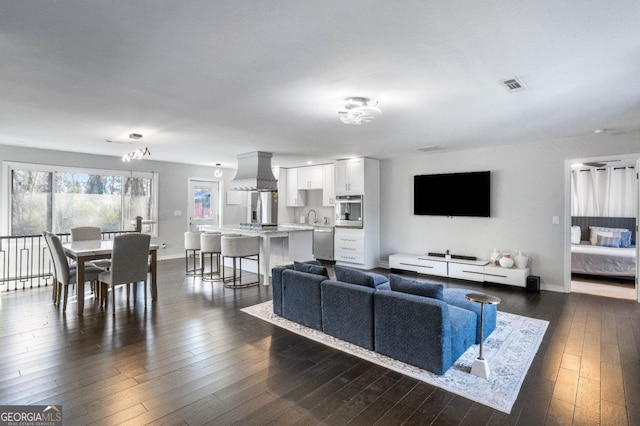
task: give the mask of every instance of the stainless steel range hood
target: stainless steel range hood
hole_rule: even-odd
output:
[[[235,176],[231,183],[232,190],[255,191],[277,191],[277,181],[274,176],[271,169],[271,160],[272,154],[266,152],[257,151],[238,155],[238,168]]]

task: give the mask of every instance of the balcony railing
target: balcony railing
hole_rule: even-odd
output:
[[[46,286],[53,283],[53,264],[45,241],[42,235],[26,235],[24,236],[0,236],[0,288],[5,287],[6,291]],[[102,232],[102,240],[112,239],[117,235],[133,231],[114,231],[112,232]],[[63,243],[70,241],[70,234],[58,234]]]

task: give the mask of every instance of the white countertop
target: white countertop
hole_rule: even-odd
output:
[[[240,224],[233,224],[229,225],[224,225],[221,227],[201,227],[201,230],[205,232],[210,231],[215,231],[225,233],[231,233],[231,232],[248,235],[258,235],[280,233],[312,231],[314,227],[307,225],[279,225],[275,227],[271,227],[262,229],[256,229],[241,227]]]
[[[283,223],[285,224],[280,224],[277,226],[282,227],[304,228],[310,229],[319,228],[335,228],[335,226],[334,225],[318,223],[316,224],[307,224],[287,223]]]

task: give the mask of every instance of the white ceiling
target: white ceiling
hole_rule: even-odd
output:
[[[448,150],[588,136],[598,127],[624,132],[640,129],[640,1],[584,0],[489,1],[289,0],[248,1],[176,0],[96,1],[0,0],[0,143],[120,156],[139,147],[149,147],[155,160],[236,167],[236,155],[257,150],[274,152],[274,165],[299,165],[312,158],[320,161],[357,155],[386,158],[431,145]],[[374,122],[360,126],[341,124],[337,113],[339,101],[353,95],[378,99],[382,114]],[[525,91],[509,94],[497,80],[518,76],[528,85]],[[128,143],[130,132],[142,133],[145,138],[132,144],[106,143],[105,139]]]

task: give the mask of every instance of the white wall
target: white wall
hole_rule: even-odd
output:
[[[150,172],[157,172],[159,176],[158,209],[158,237],[153,239],[153,243],[166,243],[167,248],[159,252],[159,258],[184,257],[184,243],[183,234],[187,228],[188,178],[198,178],[212,180],[221,182],[221,195],[223,199],[223,219],[225,224],[239,223],[246,220],[246,200],[243,205],[226,206],[226,191],[229,187],[229,182],[235,175],[235,170],[229,169],[223,169],[223,177],[218,179],[213,176],[215,168],[149,160],[133,161],[125,164],[119,157],[103,156],[19,147],[15,146],[0,145],[0,162],[8,161],[114,170],[127,170]],[[0,176],[0,190],[4,193],[6,187],[5,176]],[[182,210],[182,216],[174,216],[174,210]]]
[[[629,154],[637,154],[640,158],[640,133],[621,135],[598,135],[577,139],[487,148],[483,149],[415,155],[381,161],[381,260],[385,262],[392,253],[422,254],[431,251],[442,252],[448,249],[453,253],[488,259],[493,248],[516,253],[519,249],[530,256],[532,274],[541,276],[542,288],[563,292],[564,278],[565,160],[570,159]],[[492,174],[491,218],[413,216],[413,175],[420,174],[478,171],[490,170]],[[560,216],[560,225],[552,225],[552,216]]]

